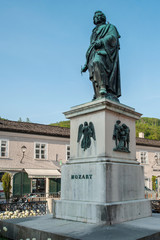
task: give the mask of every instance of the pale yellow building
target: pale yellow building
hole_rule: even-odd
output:
[[[38,192],[47,194],[51,194],[60,191],[61,165],[65,163],[70,156],[70,129],[48,125],[4,120],[0,120],[0,181],[4,172],[9,172],[12,177],[12,191],[13,195],[25,194],[27,192]],[[143,133],[140,133],[139,138],[136,138],[136,155],[137,159],[144,168],[144,176],[145,186],[152,190],[152,176],[156,176],[157,185],[157,191],[160,197],[160,141],[145,139]]]
[[[157,191],[160,197],[160,141],[145,139],[143,133],[140,133],[139,138],[136,138],[136,155],[137,159],[140,163],[140,164],[144,166],[144,174],[145,186],[149,188],[150,189],[152,189],[152,176],[156,176],[157,177],[156,182]]]
[[[13,195],[22,195],[30,192],[50,194],[56,192],[60,191],[61,165],[65,163],[70,153],[70,140],[69,129],[65,128],[48,125],[20,122],[11,121],[5,120],[0,120],[0,177],[5,172],[9,172],[12,177],[12,191]]]

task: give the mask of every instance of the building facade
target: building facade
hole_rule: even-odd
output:
[[[160,196],[160,141],[145,139],[143,134],[141,134],[139,138],[136,138],[136,157],[140,164],[144,166],[144,176],[145,186],[150,189],[152,190],[153,188],[153,182],[155,177],[155,185],[159,198]]]
[[[61,173],[61,166],[66,163],[67,160],[70,156],[70,129],[48,125],[12,121],[4,120],[0,120],[0,194],[2,190],[1,183],[1,179],[4,173],[8,171],[11,175],[12,183],[12,193],[14,196],[21,195],[28,193],[39,193],[49,195],[56,193],[60,191]],[[160,197],[160,141],[145,139],[143,133],[140,133],[139,138],[136,138],[136,157],[140,164],[144,166],[144,179],[146,188],[153,189],[153,177],[156,177],[156,190]]]
[[[17,122],[5,120],[0,120],[0,180],[4,172],[8,172],[11,174],[12,184],[12,194],[15,196],[19,195],[23,195],[27,193],[40,193],[51,194],[60,191],[61,165],[64,164],[69,157],[70,149],[70,140],[69,129],[65,128],[48,125],[37,124],[22,122]]]

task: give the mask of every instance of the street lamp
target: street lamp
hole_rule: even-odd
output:
[[[158,157],[156,153],[154,157],[156,164],[158,164]]]
[[[22,161],[25,155],[25,150],[26,152],[27,147],[23,145],[21,148],[22,152],[23,156],[22,154],[22,158],[20,162],[21,164],[22,162]]]
[[[152,164],[152,168],[156,166],[154,165],[158,165],[158,157],[157,153],[155,153],[154,158],[155,161],[153,165]]]

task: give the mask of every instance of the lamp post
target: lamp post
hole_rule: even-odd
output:
[[[152,168],[156,165],[158,165],[158,157],[157,153],[156,152],[154,156],[154,160],[155,160],[153,165],[151,166]]]
[[[158,157],[156,153],[154,157],[156,164],[158,164]]]
[[[21,148],[22,152],[23,156],[22,154],[22,158],[20,162],[21,164],[23,159],[24,158],[27,147],[23,145]]]

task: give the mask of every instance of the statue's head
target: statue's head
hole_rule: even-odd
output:
[[[122,126],[125,130],[127,127],[127,125],[126,124],[122,124]]]
[[[105,14],[101,11],[96,11],[94,14],[93,21],[95,25],[102,23],[106,23],[106,18]]]
[[[88,124],[85,120],[84,125],[84,126],[88,126]]]

